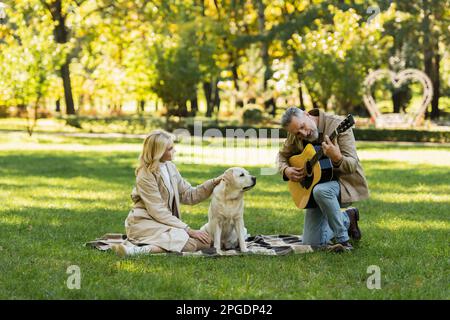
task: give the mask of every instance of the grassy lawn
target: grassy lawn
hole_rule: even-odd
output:
[[[133,172],[141,141],[117,139],[94,139],[50,136],[32,140],[7,134],[0,134],[0,299],[372,299],[449,299],[449,262],[450,146],[406,145],[374,143],[362,143],[358,145],[371,192],[371,199],[358,204],[362,214],[360,226],[363,232],[363,239],[352,253],[338,255],[322,252],[278,257],[260,256],[201,258],[170,256],[144,256],[121,259],[109,252],[101,252],[83,247],[85,242],[109,232],[125,232],[123,223],[131,204],[129,195],[134,182]],[[293,206],[286,186],[279,176],[260,176],[258,166],[245,166],[258,177],[258,184],[246,197],[245,221],[250,234],[301,234],[304,214]],[[217,163],[199,164],[177,163],[182,175],[194,185],[218,175],[227,168]],[[183,206],[183,220],[197,228],[206,222],[209,201],[195,206]],[[381,274],[381,290],[369,290],[366,286],[367,268],[372,265],[380,266]],[[80,266],[81,273],[81,290],[68,290],[66,269],[72,265]]]

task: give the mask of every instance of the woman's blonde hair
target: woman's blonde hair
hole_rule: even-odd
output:
[[[173,139],[171,135],[167,132],[163,130],[153,130],[145,139],[143,145],[143,149],[139,157],[139,164],[135,171],[136,176],[141,168],[145,168],[151,172],[155,172],[159,170],[160,160],[165,152],[168,146],[173,143]]]

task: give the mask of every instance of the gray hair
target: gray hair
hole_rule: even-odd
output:
[[[304,116],[304,111],[296,107],[289,107],[282,116],[281,119],[281,124],[282,128],[287,128],[291,122],[294,116],[300,118],[303,116]]]

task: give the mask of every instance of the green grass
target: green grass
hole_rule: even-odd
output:
[[[371,192],[371,199],[358,204],[362,214],[360,226],[363,232],[363,239],[352,253],[339,255],[322,252],[278,257],[262,256],[203,258],[168,256],[145,256],[121,259],[109,252],[102,252],[82,247],[85,242],[109,232],[124,232],[123,223],[131,204],[129,195],[134,182],[133,171],[140,143],[130,139],[131,151],[98,149],[94,146],[122,146],[126,141],[97,139],[90,142],[75,138],[42,137],[46,141],[18,139],[17,147],[1,148],[12,136],[0,134],[0,299],[331,299],[449,299],[449,247],[450,163],[448,146],[408,145],[407,149],[391,144],[361,143],[357,146],[366,155],[399,150],[420,158],[431,152],[437,152],[447,158],[435,165],[428,161],[419,162],[397,161],[395,157],[388,159],[362,157]],[[245,221],[250,234],[301,233],[304,214],[292,204],[285,183],[277,176],[259,176],[259,167],[246,167],[258,177],[258,184],[246,197]],[[183,176],[194,185],[222,173],[226,166],[177,164]],[[206,200],[197,206],[182,206],[183,219],[197,229],[206,222],[208,204]],[[68,290],[66,268],[75,264],[81,268],[81,290]],[[381,290],[370,290],[366,287],[367,267],[377,265],[381,270]],[[67,144],[69,148],[52,149]],[[78,145],[76,149],[70,150],[71,144]],[[27,148],[39,144],[39,149]]]

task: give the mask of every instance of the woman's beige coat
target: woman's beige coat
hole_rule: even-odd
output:
[[[128,240],[135,244],[150,244],[155,245],[167,250],[180,252],[190,237],[185,230],[187,224],[181,221],[180,208],[180,203],[185,204],[196,204],[208,198],[211,194],[216,184],[219,182],[220,178],[211,179],[196,187],[192,187],[187,181],[182,178],[175,165],[171,162],[166,162],[170,178],[170,182],[173,187],[174,195],[173,203],[169,203],[169,181],[164,181],[164,177],[159,172],[150,172],[144,168],[140,169],[136,178],[136,185],[131,194],[134,205],[127,218],[125,224]]]

